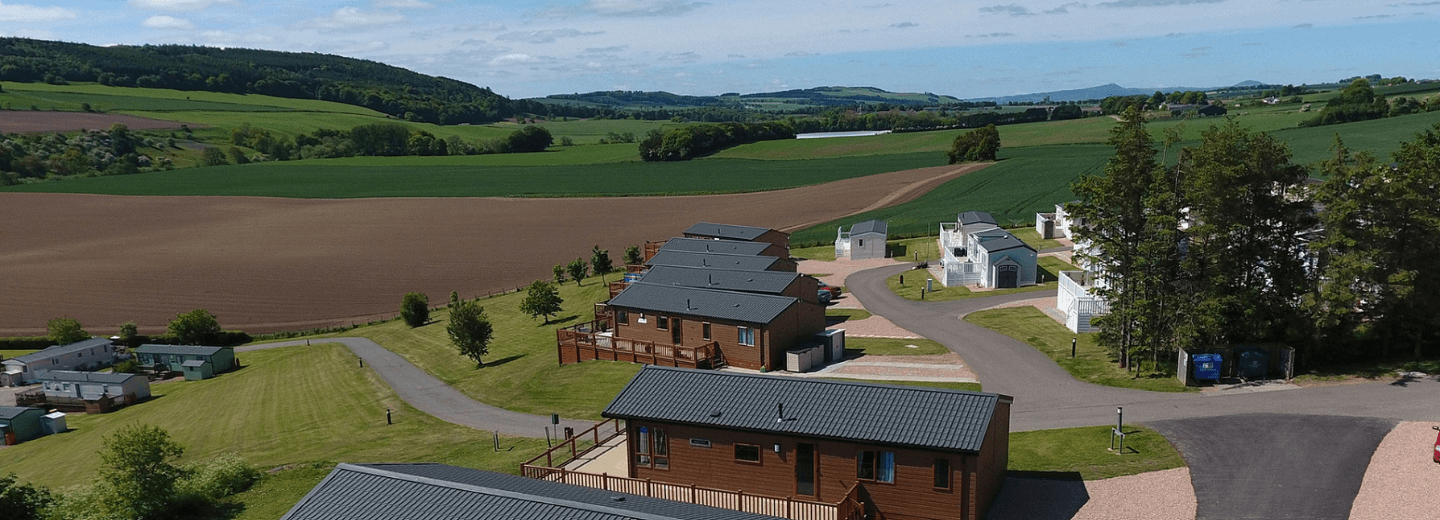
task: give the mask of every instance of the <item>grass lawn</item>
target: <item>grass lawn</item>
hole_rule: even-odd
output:
[[[1062,247],[1061,243],[1053,239],[1047,239],[1041,238],[1039,233],[1032,227],[1022,227],[1008,230],[1017,238],[1038,251],[1049,248]]]
[[[236,499],[245,504],[245,509],[232,520],[275,520],[280,518],[323,479],[335,467],[334,463],[320,462],[300,465],[294,468],[263,476],[260,482],[247,491],[236,496]]]
[[[1186,465],[1178,451],[1161,435],[1147,428],[1126,424],[1125,452],[1121,453],[1110,451],[1111,426],[1086,427],[1011,433],[1009,437],[1009,471],[1078,473],[1085,480],[1096,480],[1182,467]]]
[[[836,260],[834,247],[833,244],[823,244],[816,246],[801,248],[792,248],[789,254],[793,257],[821,261],[832,261]]]
[[[933,276],[926,270],[910,270],[889,277],[886,282],[891,291],[900,296],[915,301],[948,301],[978,297],[1002,295],[1026,292],[1053,291],[1057,288],[1058,272],[1064,270],[1075,270],[1075,267],[1055,257],[1040,257],[1037,261],[1043,279],[1048,281],[1040,284],[1010,289],[998,289],[986,291],[973,291],[964,286],[944,287],[937,281],[932,284],[935,290],[925,291],[923,299],[920,294],[926,286],[927,280],[933,280]],[[904,284],[900,283],[903,276]]]
[[[480,301],[494,328],[494,337],[483,369],[459,354],[446,335],[447,309],[431,312],[432,323],[413,329],[399,320],[338,333],[334,336],[359,336],[371,339],[463,393],[488,404],[524,413],[541,414],[557,413],[566,418],[599,419],[599,413],[640,369],[640,364],[603,361],[591,361],[565,366],[558,365],[555,329],[593,320],[593,304],[608,298],[608,290],[598,277],[591,277],[581,287],[570,281],[560,287],[564,309],[551,324],[546,324],[519,311],[518,307],[525,293],[510,293]],[[606,279],[615,280],[618,274],[610,274]]]
[[[1178,392],[1193,391],[1184,386],[1171,374],[1156,373],[1134,374],[1120,368],[1107,350],[1096,343],[1096,333],[1075,334],[1036,308],[1022,307],[979,311],[965,316],[965,320],[1001,333],[1032,346],[1048,356],[1078,380],[1107,386],[1166,392]],[[1077,339],[1075,359],[1070,357],[1071,338]]]
[[[43,83],[19,83],[7,82],[4,89],[8,92],[22,92],[41,97],[51,97],[57,94],[86,95],[99,99],[112,98],[136,98],[175,102],[182,107],[186,101],[233,105],[245,105],[283,108],[294,111],[347,113],[383,117],[381,113],[362,107],[340,103],[307,99],[284,98],[255,94],[241,94],[149,88],[134,88],[107,86],[94,83],[77,83],[66,85],[51,85]],[[86,98],[75,98],[74,104],[78,106]],[[174,110],[167,106],[156,106],[157,110]]]
[[[38,350],[0,350],[0,360],[13,358],[19,356],[28,354],[38,352]]]
[[[317,461],[378,462],[438,462],[514,473],[523,460],[541,451],[542,440],[502,437],[502,452],[492,453],[490,433],[445,423],[408,406],[369,368],[359,368],[352,353],[338,343],[243,353],[239,357],[245,368],[205,381],[163,383],[152,386],[153,399],[103,415],[71,414],[67,419],[70,432],[37,439],[3,450],[5,472],[16,472],[21,479],[52,487],[88,482],[100,467],[96,451],[103,438],[122,426],[137,423],[159,426],[186,449],[184,461],[199,460],[234,451],[260,468]],[[386,409],[393,410],[394,425],[385,425]]]
[[[845,346],[847,350],[859,350],[868,355],[933,355],[951,353],[949,349],[934,341],[927,339],[886,338],[857,337],[853,338],[846,338]],[[913,345],[918,348],[910,348],[909,345]]]
[[[941,260],[942,256],[939,249],[938,236],[927,236],[914,238],[887,241],[887,247],[893,257],[900,260],[916,262]]]
[[[935,382],[913,381],[885,380],[871,380],[840,378],[820,378],[823,379],[837,381],[866,383],[888,385],[925,387],[976,392],[982,391],[980,383],[954,382]]]
[[[859,320],[871,317],[872,313],[862,309],[828,308],[825,313],[828,320],[841,319],[845,321],[850,321]]]
[[[1311,368],[1295,376],[1294,382],[1301,385],[1314,384],[1362,379],[1375,380],[1394,378],[1400,372],[1422,372],[1428,374],[1440,374],[1440,359],[1428,359],[1430,360],[1378,361],[1356,364],[1346,364]]]
[[[312,198],[413,197],[576,196],[735,193],[790,188],[894,171],[943,164],[943,155],[927,153],[870,157],[821,159],[800,162],[716,159],[655,163],[632,162],[538,166],[404,165],[318,165],[313,162],[274,162],[143,173],[133,175],[81,178],[4,187],[0,191],[87,193],[122,195],[227,196],[262,196]],[[577,151],[556,153],[589,154],[576,146]]]

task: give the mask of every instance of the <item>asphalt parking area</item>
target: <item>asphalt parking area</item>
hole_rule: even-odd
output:
[[[1151,422],[1146,425],[1160,432],[1176,446],[1189,465],[1196,496],[1198,520],[1280,519],[1311,520],[1346,520],[1376,448],[1395,425],[1394,421],[1371,418],[1263,413]]]

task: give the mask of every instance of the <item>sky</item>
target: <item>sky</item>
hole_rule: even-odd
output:
[[[572,0],[544,1],[390,0],[277,1],[269,0],[0,0],[0,35],[96,44],[188,44],[326,53],[371,60],[485,86],[512,98],[611,90],[665,91],[691,95],[765,92],[821,86],[870,86],[896,92],[927,92],[972,98],[1083,88],[1110,83],[1146,88],[1229,86],[1245,80],[1293,84],[1331,82],[1366,74],[1440,79],[1440,0],[922,0]]]

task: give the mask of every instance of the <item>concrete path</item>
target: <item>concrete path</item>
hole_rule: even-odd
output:
[[[403,400],[415,408],[449,423],[515,436],[545,437],[545,427],[550,426],[550,417],[513,412],[478,402],[447,385],[407,361],[399,355],[366,338],[329,338],[312,340],[314,344],[337,343],[345,345],[379,375]],[[308,345],[307,340],[299,340],[238,347],[235,352],[240,353],[258,350]],[[592,422],[562,419],[560,427],[572,427],[578,433],[592,426]],[[563,438],[551,427],[551,437]]]
[[[1395,421],[1369,418],[1278,414],[1246,414],[1217,417],[1151,422],[1146,424],[1166,436],[1177,448],[1190,466],[1197,504],[1196,520],[1347,520],[1376,447],[1395,426]]]

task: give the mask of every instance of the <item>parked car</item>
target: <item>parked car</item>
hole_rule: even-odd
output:
[[[832,295],[830,291],[821,288],[818,292],[818,300],[821,305],[828,305],[832,299]]]
[[[819,289],[830,292],[832,299],[841,296],[842,292],[841,287],[833,286],[823,283],[819,283]]]
[[[1437,434],[1437,437],[1434,454],[1434,462],[1440,463],[1440,434]],[[1434,429],[1440,432],[1440,426],[1435,426]]]

